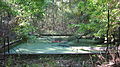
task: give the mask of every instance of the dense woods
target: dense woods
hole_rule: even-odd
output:
[[[88,32],[90,35],[99,36],[103,36],[107,35],[107,31],[109,27],[109,35],[113,34],[113,31],[116,31],[119,26],[119,5],[119,0],[109,0],[111,1],[103,0],[99,0],[95,1],[89,0],[82,0],[84,1],[77,0],[73,1],[71,0],[69,1],[65,0],[61,1],[57,0],[35,0],[37,1],[31,0],[32,1],[27,0],[23,1],[15,0],[11,0],[3,1],[1,0],[1,7],[0,12],[1,10],[1,16],[3,16],[4,20],[9,24],[13,31],[14,31],[19,35],[26,35],[29,33],[33,33],[33,32],[37,34],[46,33],[59,34],[57,33],[62,34],[66,33],[69,34],[79,34]],[[109,11],[109,17],[110,15],[109,22],[108,23],[108,9]]]
[[[117,47],[119,47],[120,41],[120,0],[0,0],[0,46],[2,43],[2,38],[7,37],[9,37],[11,42],[12,40],[23,38],[22,39],[27,41],[29,38],[33,39],[39,36],[46,34],[47,35],[69,35],[72,37],[69,37],[68,41],[75,40],[80,41],[78,40],[82,38],[98,40],[100,41],[96,44],[100,43],[101,44],[106,43],[108,44],[107,47],[110,45],[117,45]]]

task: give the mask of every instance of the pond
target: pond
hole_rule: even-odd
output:
[[[67,41],[66,38],[54,38],[42,37],[44,38],[39,38],[32,40],[28,40],[27,42],[18,44],[18,45],[13,47],[9,50],[11,54],[17,54],[15,53],[24,54],[71,54],[82,53],[80,54],[84,53],[82,54],[87,53],[96,53],[103,52],[104,49],[105,51],[105,47],[100,47],[90,46],[90,43],[88,46],[84,46],[82,45],[83,43],[80,44],[79,42],[79,44],[82,46],[70,46],[74,44],[78,45],[78,43],[76,43],[72,41]],[[8,53],[7,51],[6,53]]]

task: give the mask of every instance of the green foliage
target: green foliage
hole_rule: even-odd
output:
[[[82,32],[87,30],[91,31],[90,34],[92,31],[93,35],[97,35],[100,36],[106,33],[102,33],[105,32],[107,27],[106,28],[107,20],[107,13],[103,16],[103,13],[106,12],[107,12],[106,2],[107,1],[100,0],[102,1],[96,0],[97,1],[91,0],[88,0],[84,1],[80,1],[78,5],[79,12],[81,12],[83,14],[88,15],[87,21],[88,19],[87,23],[85,20],[83,23],[80,23],[80,27],[79,31]]]
[[[110,27],[109,32],[111,32],[117,28],[119,27],[119,22],[120,22],[119,18],[120,14],[119,14],[120,12],[118,8],[120,7],[120,3],[118,1],[112,0],[80,0],[82,1],[76,0],[72,1],[68,2],[68,1],[63,2],[61,1],[57,1],[53,2],[52,0],[7,0],[6,2],[2,0],[0,0],[0,10],[1,14],[4,10],[5,12],[9,11],[10,15],[11,13],[14,18],[18,17],[20,18],[15,20],[17,24],[14,28],[14,30],[18,35],[22,36],[22,35],[27,37],[29,32],[35,32],[35,30],[44,31],[49,31],[51,34],[50,30],[51,31],[56,33],[57,32],[53,30],[59,30],[60,32],[60,29],[65,30],[66,28],[67,32],[72,29],[77,30],[79,30],[75,33],[84,33],[88,32],[93,35],[97,36],[101,36],[105,35],[107,30],[108,30],[108,21],[107,17],[108,13],[107,11],[109,7],[110,13]],[[66,25],[67,25],[70,24],[69,26],[72,28],[68,29],[67,29]],[[43,23],[47,21],[49,23]],[[51,30],[51,29],[55,28],[57,29]],[[55,27],[59,27],[58,29]],[[35,27],[37,26],[38,28]],[[45,29],[40,29],[43,28]],[[54,18],[51,18],[52,17]],[[55,20],[52,20],[53,19]],[[40,20],[42,21],[39,21]],[[55,23],[52,23],[53,22]]]
[[[17,34],[19,36],[26,39],[27,38],[29,38],[29,35],[28,34],[35,31],[36,30],[35,27],[30,24],[31,23],[25,22],[21,22],[23,23],[19,24],[19,26],[17,26],[14,30]]]
[[[8,5],[11,9],[11,15],[12,13],[14,17],[19,18],[17,19],[16,19],[12,22],[15,22],[17,24],[13,29],[17,34],[19,36],[25,39],[27,39],[29,37],[28,33],[35,32],[37,28],[37,26],[36,28],[33,24],[37,23],[32,21],[34,21],[34,19],[35,19],[39,20],[42,19],[43,15],[44,17],[44,7],[48,4],[44,1],[46,0],[9,0],[4,3],[10,4]]]
[[[6,67],[11,67],[13,65],[13,61],[11,55],[7,60]]]
[[[84,33],[88,31],[90,34],[97,36],[102,36],[106,34],[107,34],[108,26],[108,8],[110,11],[110,19],[109,26],[110,24],[109,32],[113,32],[111,31],[115,30],[115,28],[119,27],[119,24],[118,24],[120,20],[118,19],[117,19],[119,15],[120,12],[118,8],[119,8],[119,3],[118,1],[114,1],[110,0],[109,1],[105,0],[85,0],[83,1],[79,1],[78,5],[77,6],[78,10],[77,8],[78,11],[75,13],[80,17],[79,19],[79,23],[75,24],[72,24],[69,26],[74,27],[79,27],[78,31],[76,32],[79,33]]]
[[[36,1],[32,0],[11,0],[9,3],[13,6],[15,7],[12,7],[12,10],[16,12],[17,15],[24,17],[29,17],[33,16],[39,18],[41,18],[43,14],[44,10],[43,12],[43,9],[45,5],[45,4],[44,0],[34,0]]]
[[[0,0],[0,15],[1,15],[5,12],[9,12],[7,11],[12,12],[11,7],[7,4],[9,3],[4,2],[6,1]]]

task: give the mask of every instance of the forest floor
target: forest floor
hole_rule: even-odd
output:
[[[11,67],[83,67],[81,66],[88,67],[94,67],[92,66],[96,64],[95,60],[96,62],[95,57],[94,59],[92,55],[81,55],[77,54],[79,55],[36,55],[30,56],[32,55],[28,55],[24,56],[26,55],[22,56],[24,55],[20,56],[10,56],[6,59],[5,64],[6,66]]]

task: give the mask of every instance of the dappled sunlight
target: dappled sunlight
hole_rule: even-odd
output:
[[[48,58],[46,61],[36,62],[41,65],[43,65],[41,67],[94,67],[106,67],[101,65],[103,64],[104,65],[108,62],[110,66],[116,64],[120,65],[120,59],[116,59],[120,57],[120,26],[120,8],[119,10],[120,4],[120,0],[0,0],[0,56],[3,55],[3,58],[0,57],[0,67],[28,67],[34,60],[31,62],[24,62],[26,61],[17,62],[19,61],[14,62],[8,61],[8,65],[6,62],[6,58],[10,55],[20,55],[18,56],[28,55],[27,57],[28,59],[28,56],[33,55],[36,57],[38,57],[34,55],[53,55],[61,60],[61,56],[56,56],[57,54],[60,55],[75,55],[76,60],[81,62],[81,64],[78,62],[76,65],[75,62],[68,61],[60,61],[64,64],[56,63],[56,60],[49,60],[51,61],[55,61],[55,65],[53,66],[54,62],[52,63],[47,64]],[[85,55],[90,56],[90,59],[85,59],[88,61],[83,61],[79,60],[81,55]],[[99,55],[99,59],[95,58],[95,60],[93,60],[98,54],[105,54],[104,60]],[[17,65],[17,63],[21,63],[22,62],[23,64],[22,66]],[[112,58],[113,58],[112,63],[110,63],[111,58]],[[37,66],[35,65],[31,67],[39,67],[39,65]],[[109,60],[108,56],[112,56]],[[115,55],[110,54],[111,53],[115,53]],[[71,60],[70,56],[68,59]],[[28,65],[24,65],[27,63],[28,63]],[[46,56],[44,56],[45,58],[46,60]],[[27,59],[23,57],[25,60]],[[97,61],[96,59],[98,59],[98,63]],[[52,56],[49,57],[52,58]],[[2,62],[2,66],[1,65]]]

